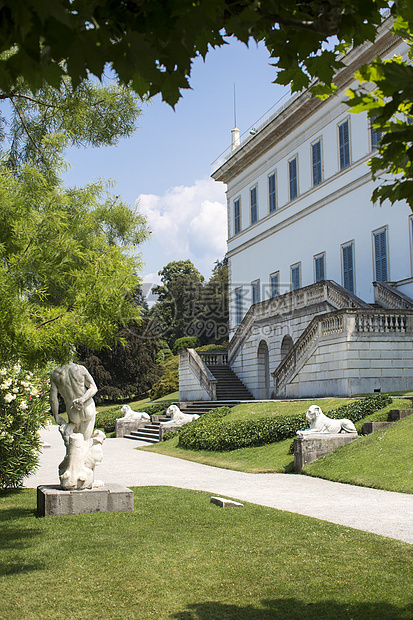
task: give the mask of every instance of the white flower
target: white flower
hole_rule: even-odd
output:
[[[13,366],[13,370],[15,373],[19,373],[21,369],[21,368],[20,364],[16,364]]]
[[[26,390],[30,388],[30,383],[26,381],[21,381],[20,383]]]
[[[30,380],[32,378],[32,374],[33,373],[29,372],[28,373],[25,377],[26,380]]]
[[[38,391],[36,387],[34,387],[29,391],[30,395],[35,397],[39,396]]]
[[[5,368],[1,368],[0,371],[0,376],[4,376],[7,375],[7,369]]]
[[[4,398],[5,402],[8,403],[12,402],[16,397],[16,395],[15,394],[7,393]]]
[[[12,390],[13,393],[17,394],[19,392],[19,388],[18,387],[14,387]]]
[[[28,409],[28,405],[27,405],[26,401],[22,400],[19,406],[19,408],[22,410],[24,410]]]
[[[0,388],[4,390],[4,389],[8,389],[12,384],[12,380],[11,378],[7,378],[0,386]]]

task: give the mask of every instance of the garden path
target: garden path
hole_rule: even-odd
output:
[[[213,494],[309,516],[407,542],[413,545],[413,495],[384,491],[338,483],[296,474],[251,474],[218,468],[150,452],[141,451],[134,448],[147,443],[118,438],[106,440],[103,446],[105,457],[96,470],[96,478],[112,483],[118,483],[128,486],[171,486],[188,489],[208,491]],[[65,453],[64,447],[56,425],[42,430],[42,438],[51,445],[43,449],[40,460],[40,466],[36,473],[24,480],[24,486],[34,488],[42,484],[58,484],[57,468]]]

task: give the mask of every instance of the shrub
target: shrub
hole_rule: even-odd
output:
[[[163,436],[162,441],[167,441],[177,436],[179,436],[178,435],[180,431],[178,430],[174,430],[170,431],[167,431]]]
[[[98,428],[103,429],[105,433],[111,433],[115,431],[115,427],[116,419],[122,417],[121,406],[117,406],[102,412],[97,412],[95,426]],[[143,405],[135,407],[134,411],[143,411],[151,415],[162,414],[174,401],[170,400],[166,400],[161,402]]]
[[[179,361],[178,356],[173,356],[165,361],[161,366],[163,372],[162,376],[152,387],[149,393],[151,400],[155,400],[179,390]]]
[[[49,411],[48,396],[49,390],[47,370],[31,372],[24,370],[19,363],[0,369],[0,489],[15,488],[21,486],[24,478],[32,473],[37,468],[41,441],[38,431],[46,424]]]
[[[198,420],[182,429],[179,436],[179,446],[187,449],[217,451],[227,451],[247,447],[253,447],[275,442],[294,437],[297,431],[306,428],[308,424],[304,413],[292,416],[278,416],[244,420],[227,421],[223,419],[230,412],[229,408],[224,407],[213,410]],[[381,395],[368,397],[362,400],[351,403],[326,413],[331,418],[347,418],[355,422],[386,406],[392,402],[391,396]]]
[[[195,348],[200,346],[200,342],[199,337],[196,336],[192,337],[186,337],[178,338],[175,342],[173,346],[173,352],[175,356],[182,350],[189,348]]]

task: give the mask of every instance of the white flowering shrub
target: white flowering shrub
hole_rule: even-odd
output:
[[[19,363],[0,368],[0,489],[15,488],[21,486],[24,478],[33,472],[38,464],[38,459],[40,443],[39,429],[46,424],[49,407],[48,399],[49,393],[49,378],[46,370],[29,372],[23,369]]]

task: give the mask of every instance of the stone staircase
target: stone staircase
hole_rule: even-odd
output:
[[[155,443],[159,442],[159,434],[160,422],[167,421],[171,418],[163,415],[152,415],[151,418],[151,423],[143,427],[136,431],[131,431],[129,435],[125,435],[125,438],[130,439],[136,440],[145,441],[149,443]]]
[[[216,393],[217,401],[249,401],[254,400],[254,397],[238,377],[227,364],[207,364],[208,368],[217,380]]]
[[[196,401],[180,402],[179,407],[183,413],[188,414],[195,414],[202,415],[215,408],[224,406],[229,407],[233,407],[238,404],[248,402],[245,400],[218,400],[212,401]]]
[[[413,414],[413,408],[407,409],[393,409],[389,411],[388,416],[388,422],[363,422],[362,433],[364,435],[370,434],[376,431],[387,427],[394,422],[403,419],[408,416]]]

